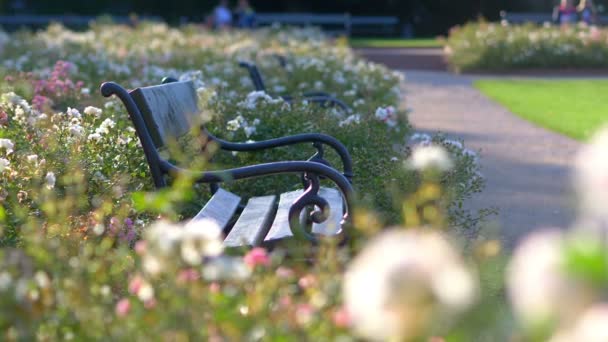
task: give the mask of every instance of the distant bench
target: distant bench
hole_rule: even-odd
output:
[[[263,26],[277,23],[286,25],[305,26],[322,26],[326,31],[341,34],[351,35],[353,33],[361,33],[394,34],[399,23],[399,18],[391,16],[352,16],[348,13],[342,14],[325,14],[303,13],[258,13],[256,16],[256,23]]]
[[[298,26],[320,26],[330,32],[349,35],[353,33],[382,34],[390,35],[396,33],[399,22],[398,17],[386,16],[352,16],[348,13],[342,14],[285,13],[257,13],[256,18],[258,25],[267,26],[276,23]],[[34,15],[24,14],[22,15],[0,15],[0,26],[7,28],[17,28],[24,26],[42,27],[54,22],[62,23],[67,26],[84,27],[88,26],[90,22],[101,18],[94,16],[66,15]],[[115,23],[126,24],[133,22],[130,16],[109,16]],[[162,17],[152,16],[136,17],[140,20],[155,21],[162,21]]]
[[[519,24],[529,23],[542,24],[546,22],[553,23],[553,16],[550,11],[546,12],[510,12],[502,11],[500,15],[501,19],[510,22],[508,23]],[[598,16],[598,24],[603,25],[608,24],[608,16]]]

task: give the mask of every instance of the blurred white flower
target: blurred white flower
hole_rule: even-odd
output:
[[[206,87],[206,85],[203,81],[204,77],[201,70],[191,70],[184,73],[179,77],[179,81],[191,81],[193,82],[196,89]],[[169,73],[165,70],[157,70],[159,76],[163,77],[171,73]]]
[[[154,288],[147,282],[143,282],[139,287],[137,291],[137,296],[142,302],[146,302],[153,299],[154,297]]]
[[[426,142],[430,144],[430,143],[432,140],[431,136],[429,134],[423,133],[415,133],[410,137],[410,141],[416,143],[422,143]]]
[[[26,158],[27,161],[31,163],[37,163],[38,159],[38,155],[34,154],[32,155],[28,155]]]
[[[464,147],[463,145],[460,141],[447,139],[443,141],[443,144],[455,147],[456,148],[461,150],[465,148]]]
[[[81,118],[81,114],[80,113],[77,109],[69,107],[68,108],[66,112],[67,115],[76,118]]]
[[[248,139],[252,134],[254,134],[257,130],[255,126],[246,126],[245,128],[244,126],[244,131]]]
[[[91,133],[93,134],[89,134],[89,136],[87,138],[88,140],[99,141],[102,139],[102,135],[98,133]]]
[[[111,294],[112,290],[110,286],[108,285],[102,285],[100,289],[100,293],[105,297],[109,297]]]
[[[591,141],[580,150],[576,160],[575,185],[580,198],[580,212],[585,219],[590,220],[597,220],[606,222],[608,219],[608,157],[608,126],[599,132]]]
[[[608,341],[608,304],[603,303],[593,306],[583,313],[571,329],[557,333],[549,342],[603,342]]]
[[[227,130],[232,131],[236,131],[242,127],[242,125],[245,121],[245,119],[240,115],[239,114],[236,118],[227,122]]]
[[[273,87],[273,91],[276,93],[283,93],[287,90],[286,87],[285,87],[281,85],[276,85]]]
[[[397,115],[394,107],[390,106],[386,107],[379,107],[376,109],[375,116],[378,120],[385,122],[391,128],[396,126],[397,124]],[[355,103],[357,102],[356,100]]]
[[[211,259],[202,266],[202,276],[206,281],[229,280],[245,280],[250,276],[251,270],[244,262],[242,258],[222,256]]]
[[[356,257],[346,271],[343,290],[346,309],[351,316],[353,329],[362,337],[373,340],[404,339],[420,336],[432,320],[437,320],[443,315],[453,315],[467,309],[474,302],[478,286],[473,274],[466,266],[459,255],[442,235],[436,232],[416,230],[392,230],[384,233],[370,242],[368,246]]]
[[[47,288],[50,284],[50,280],[47,274],[43,271],[37,271],[34,276],[35,281],[38,287],[41,288]]]
[[[73,123],[75,124],[71,124],[69,127],[70,134],[76,137],[80,137],[84,135],[85,131],[84,127],[77,123]]]
[[[11,274],[6,271],[2,271],[4,272],[0,272],[0,291],[4,291],[6,290],[12,285],[13,281]]]
[[[97,236],[101,236],[104,233],[105,229],[105,228],[103,224],[97,224],[93,227],[93,231]]]
[[[158,257],[148,253],[143,256],[142,263],[143,271],[152,276],[156,276],[160,274],[164,270],[165,266],[164,265],[164,261]]]
[[[358,114],[354,114],[347,117],[347,118],[341,121],[340,121],[338,125],[341,127],[347,126],[353,124],[359,124],[361,119],[360,115]]]
[[[445,149],[436,145],[428,145],[426,146],[418,146],[414,147],[412,154],[408,161],[406,162],[408,166],[416,170],[422,171],[432,169],[438,170],[443,172],[448,171],[453,167],[453,163]]]
[[[45,177],[46,186],[49,190],[55,187],[56,179],[55,174],[52,172],[48,172]]]
[[[346,91],[342,94],[347,97],[351,97],[356,95],[356,91],[355,89],[351,89]]]
[[[91,106],[87,106],[84,110],[84,112],[85,114],[94,116],[98,118],[101,116],[102,112],[103,111],[99,108]]]
[[[192,221],[183,228],[181,247],[181,255],[183,260],[187,263],[193,266],[200,265],[204,257],[214,257],[218,256],[223,252],[222,231],[215,221],[208,219],[202,219]]]
[[[10,139],[0,139],[0,148],[4,148],[7,154],[11,154],[13,152],[14,144]]]
[[[110,110],[120,110],[121,108],[121,104],[114,100],[113,101],[109,101],[104,103],[104,108]]]
[[[539,231],[531,234],[517,247],[511,260],[507,272],[507,283],[509,296],[515,312],[524,325],[528,327],[538,327],[555,320],[575,315],[577,311],[586,305],[586,298],[588,293],[576,279],[569,277],[564,268],[564,246],[566,239],[561,231],[554,229]]]
[[[108,134],[110,129],[115,127],[115,122],[112,120],[108,118],[106,119],[105,119],[95,131],[97,133],[102,135],[104,134]]]
[[[271,103],[277,103],[282,101],[279,99],[274,99],[265,92],[263,91],[253,91],[247,95],[247,97],[244,102],[239,103],[239,107],[240,106],[247,109],[255,109],[260,101]]]
[[[145,230],[144,237],[149,245],[149,250],[156,254],[167,256],[174,252],[181,241],[183,233],[183,230],[181,226],[172,224],[165,221],[158,221]]]

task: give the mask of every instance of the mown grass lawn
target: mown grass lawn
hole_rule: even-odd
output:
[[[578,140],[586,140],[598,129],[603,125],[608,123],[608,80],[479,80],[474,83],[479,90],[494,100],[500,103],[514,113],[525,119],[545,128],[564,134]]]
[[[421,48],[442,47],[442,43],[438,39],[432,38],[406,39],[394,38],[350,38],[349,43],[351,47],[356,48],[374,47],[375,48]]]

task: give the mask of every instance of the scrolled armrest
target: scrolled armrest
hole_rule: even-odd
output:
[[[175,175],[183,175],[188,177],[199,183],[219,183],[233,180],[237,180],[271,175],[295,173],[303,173],[308,174],[311,181],[308,188],[303,195],[299,199],[295,201],[290,210],[290,226],[292,231],[295,236],[303,236],[315,241],[315,238],[301,229],[292,217],[298,216],[293,213],[302,210],[304,206],[313,204],[321,206],[323,210],[327,209],[327,202],[316,195],[319,189],[318,176],[323,176],[333,182],[338,188],[342,195],[347,209],[343,215],[343,223],[351,217],[354,203],[354,191],[351,184],[344,176],[334,169],[319,163],[307,161],[291,161],[268,163],[223,170],[203,172],[187,170],[176,166],[164,160],[161,165],[165,172]],[[327,217],[321,219],[316,217],[317,224]]]
[[[218,138],[207,132],[205,132],[211,140],[217,143],[221,149],[229,151],[248,152],[303,143],[321,143],[330,147],[336,151],[340,157],[343,165],[343,175],[350,181],[352,181],[353,175],[352,159],[346,147],[340,141],[333,137],[325,134],[313,133],[300,134],[250,143],[239,143],[231,142]]]

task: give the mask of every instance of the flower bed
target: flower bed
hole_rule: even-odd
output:
[[[448,62],[451,68],[456,71],[493,71],[534,68],[539,69],[561,69],[566,68],[589,69],[608,68],[608,30],[592,26],[573,26],[564,28],[548,25],[540,26],[531,24],[517,25],[477,22],[452,29],[447,40],[445,49]]]
[[[202,33],[195,27],[173,29],[163,25],[144,24],[135,29],[119,26],[93,26],[89,31],[78,33],[55,26],[36,34],[22,33],[4,37],[3,60],[5,79],[2,89],[17,94],[5,96],[4,111],[11,117],[21,117],[8,123],[2,137],[14,140],[17,149],[12,159],[33,155],[48,162],[46,168],[34,168],[36,172],[53,172],[60,177],[73,167],[65,162],[48,165],[64,156],[78,156],[85,177],[95,190],[92,194],[119,186],[124,188],[121,198],[130,199],[132,191],[151,190],[151,180],[124,110],[117,100],[105,101],[96,90],[103,81],[112,80],[129,87],[158,84],[163,77],[171,76],[194,80],[201,96],[201,108],[210,121],[206,126],[218,136],[237,141],[260,140],[302,132],[323,132],[334,136],[346,144],[354,156],[355,184],[363,199],[389,223],[396,223],[400,210],[393,204],[392,183],[398,184],[399,194],[412,193],[418,185],[414,173],[402,167],[404,144],[411,133],[400,97],[402,76],[379,66],[356,59],[348,48],[330,45],[316,30],[298,31],[264,30],[251,33],[242,32],[214,34]],[[253,91],[247,73],[236,65],[240,59],[258,60],[266,79],[267,87],[272,91],[294,94],[311,89],[329,91],[353,107],[353,113],[344,114],[300,101],[288,105],[275,96]],[[444,179],[454,223],[461,217],[457,205],[482,187],[482,180],[477,172],[475,156],[464,149],[460,143],[445,141],[457,157],[458,167]],[[217,155],[217,161],[225,166],[238,166],[264,161],[308,158],[313,151],[301,148],[255,154]],[[278,178],[233,185],[257,193],[277,186],[287,188],[298,184],[291,179]],[[272,53],[287,53],[290,62],[284,71],[272,57]],[[330,156],[330,161],[340,166],[337,156]],[[49,140],[57,140],[54,149],[49,149]],[[84,111],[87,106],[100,109],[90,109],[93,115]],[[20,185],[18,190],[25,190],[30,185]],[[122,180],[124,174],[129,175],[129,181]]]
[[[155,338],[174,340],[186,338],[270,339],[296,335],[309,338],[347,335],[351,320],[340,304],[341,274],[349,261],[349,251],[326,246],[317,251],[296,242],[288,249],[292,258],[255,249],[242,258],[222,251],[217,230],[210,221],[188,230],[171,224],[196,211],[209,195],[206,189],[181,181],[165,191],[151,192],[152,184],[139,142],[119,101],[102,99],[97,90],[102,81],[112,80],[129,87],[157,84],[167,75],[195,81],[202,111],[210,130],[231,140],[259,140],[301,132],[324,132],[344,141],[354,158],[355,186],[360,197],[357,235],[372,235],[387,224],[425,225],[476,230],[477,217],[462,209],[462,202],[483,187],[476,154],[464,148],[462,142],[412,133],[400,100],[402,75],[356,58],[349,49],[333,44],[315,30],[268,29],[252,32],[207,33],[194,26],[175,29],[159,24],[143,24],[135,28],[95,24],[85,32],[73,32],[56,25],[37,33],[0,34],[4,83],[0,82],[0,243],[3,247],[0,254],[0,330],[6,339],[50,339]],[[248,75],[236,65],[239,58],[258,61],[270,91],[292,93],[316,89],[332,93],[352,107],[354,112],[344,114],[330,108],[320,108],[299,99],[288,105],[276,95],[253,91]],[[302,148],[255,154],[217,154],[215,160],[221,166],[247,165],[262,161],[307,158],[315,151]],[[280,177],[227,185],[242,195],[300,187],[298,177]],[[197,149],[197,140],[182,140],[183,163],[211,168],[204,158],[190,158]],[[270,55],[283,52],[290,59],[285,71]],[[313,268],[296,261],[314,257],[321,261]],[[462,312],[470,301],[446,304]],[[358,250],[365,239],[353,239],[352,251]],[[460,272],[464,263],[454,259],[453,267]],[[421,237],[431,244],[443,237]],[[334,165],[340,165],[337,156],[328,156]],[[403,238],[416,244],[418,235]],[[165,221],[151,225],[160,215]]]

